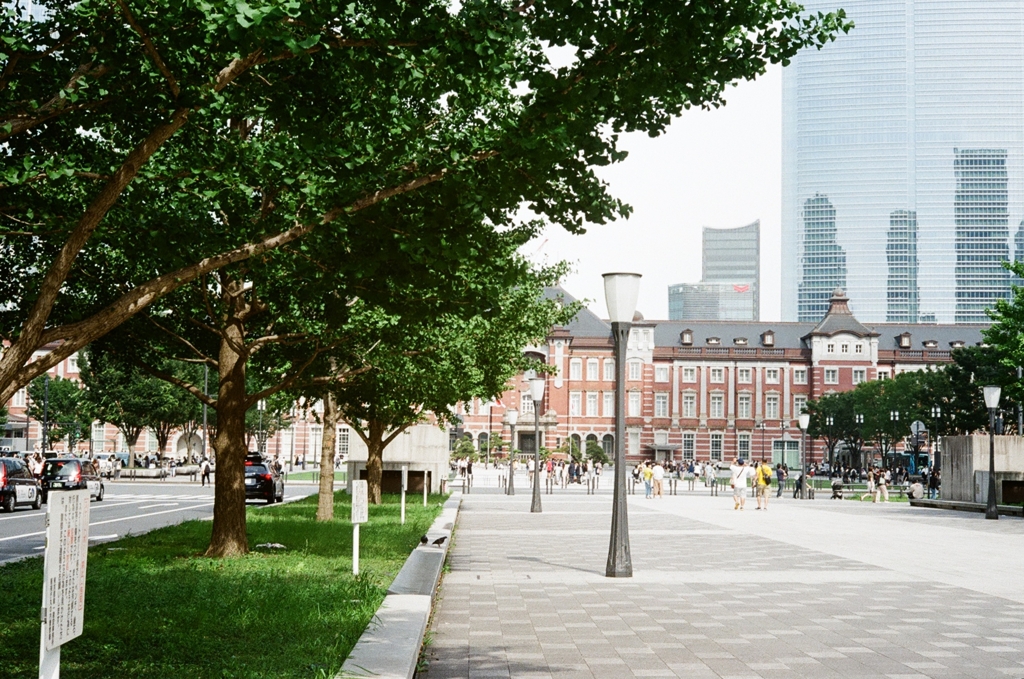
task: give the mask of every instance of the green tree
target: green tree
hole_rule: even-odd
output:
[[[123,436],[129,453],[129,467],[135,467],[135,447],[142,432],[153,423],[153,414],[159,407],[164,388],[160,381],[148,376],[135,366],[127,364],[108,352],[105,344],[94,344],[79,355],[80,378],[85,386],[84,396],[95,419],[115,425]]]
[[[836,447],[844,438],[844,433],[840,419],[840,415],[846,405],[844,395],[840,393],[827,394],[816,400],[811,400],[806,404],[805,411],[811,415],[807,434],[812,438],[821,438],[825,444],[827,452],[827,459],[831,462],[835,460]]]
[[[586,444],[586,456],[590,461],[595,463],[599,462],[603,465],[607,465],[610,463],[610,459],[604,450],[603,446],[596,441],[590,440]]]
[[[28,394],[31,401],[28,410],[29,416],[42,424],[45,412],[47,446],[51,448],[56,441],[65,440],[69,451],[73,451],[78,441],[90,432],[91,419],[88,414],[90,410],[83,391],[77,382],[59,377],[50,378],[44,376],[34,379],[28,389]]]
[[[0,334],[11,344],[0,360],[0,403],[8,400],[19,387],[172,291],[222,267],[287,246],[316,231],[345,230],[352,215],[442,183],[452,186],[498,226],[523,205],[572,231],[628,213],[593,173],[593,168],[622,160],[619,134],[639,130],[656,137],[686,107],[722,105],[726,85],[762,74],[768,63],[784,63],[802,48],[823,45],[851,27],[843,12],[807,15],[791,0],[685,4],[640,0],[612,10],[603,3],[466,2],[453,11],[446,1],[356,3],[275,1],[187,3],[42,0],[31,20],[17,4],[0,8],[0,131],[5,263],[12,274],[0,281]],[[228,220],[218,201],[240,191],[256,204],[260,220]],[[96,296],[89,282],[124,271],[131,275]],[[569,48],[574,58],[562,67],[549,63],[547,45]],[[59,340],[59,346],[39,361],[28,362],[34,351]]]

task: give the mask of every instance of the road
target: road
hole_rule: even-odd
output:
[[[213,486],[202,487],[195,483],[170,481],[160,482],[105,481],[105,499],[100,502],[92,501],[90,512],[90,544],[96,544],[115,540],[129,533],[136,534],[194,519],[205,519],[213,516]],[[46,509],[46,504],[40,511],[20,507],[12,514],[0,513],[0,564],[29,556],[40,555],[44,547],[44,520]],[[317,486],[311,483],[306,484],[286,483],[285,501],[297,500],[317,492]],[[262,506],[263,501],[249,501],[249,505]]]

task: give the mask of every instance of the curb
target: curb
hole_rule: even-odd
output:
[[[428,531],[427,536],[430,541],[442,537],[446,538],[440,549],[430,544],[419,546],[412,552],[393,582],[382,604],[352,650],[335,679],[374,677],[378,679],[412,679],[415,673],[432,608],[433,598],[436,592],[461,504],[461,493],[453,493],[444,504],[443,509]]]

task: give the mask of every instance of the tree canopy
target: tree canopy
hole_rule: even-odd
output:
[[[768,63],[785,62],[803,47],[820,46],[851,27],[843,12],[806,14],[791,0],[712,4],[635,0],[611,8],[602,0],[536,2],[335,2],[200,0],[149,3],[43,0],[29,17],[16,5],[0,8],[0,139],[7,151],[0,159],[0,190],[4,194],[0,247],[12,274],[0,281],[0,335],[12,344],[0,361],[0,402],[10,398],[16,389],[168,293],[224,266],[288,245],[316,231],[341,232],[364,210],[407,197],[438,183],[450,185],[495,226],[507,225],[521,206],[572,231],[628,213],[591,171],[625,157],[617,142],[622,131],[658,135],[684,108],[721,105],[727,84],[761,75]],[[231,220],[219,206],[244,196],[258,208],[258,219]],[[129,274],[100,292],[87,284],[114,271]],[[27,360],[36,349],[59,340],[59,348],[32,364]],[[553,49],[572,56],[564,65],[551,63]]]

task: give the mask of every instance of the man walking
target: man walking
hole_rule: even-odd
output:
[[[210,463],[208,459],[204,457],[200,466],[201,472],[201,486],[205,486],[210,481],[211,467]]]
[[[752,471],[744,459],[738,459],[735,464],[730,467],[731,475],[731,483],[733,491],[734,505],[735,510],[744,510],[746,492],[748,487],[747,480]]]
[[[656,461],[652,470],[652,474],[654,497],[659,499],[663,497],[663,482],[665,475],[665,470],[660,461]]]
[[[768,506],[769,492],[772,475],[772,469],[763,459],[757,467],[756,480],[757,510],[763,509],[767,510]]]

